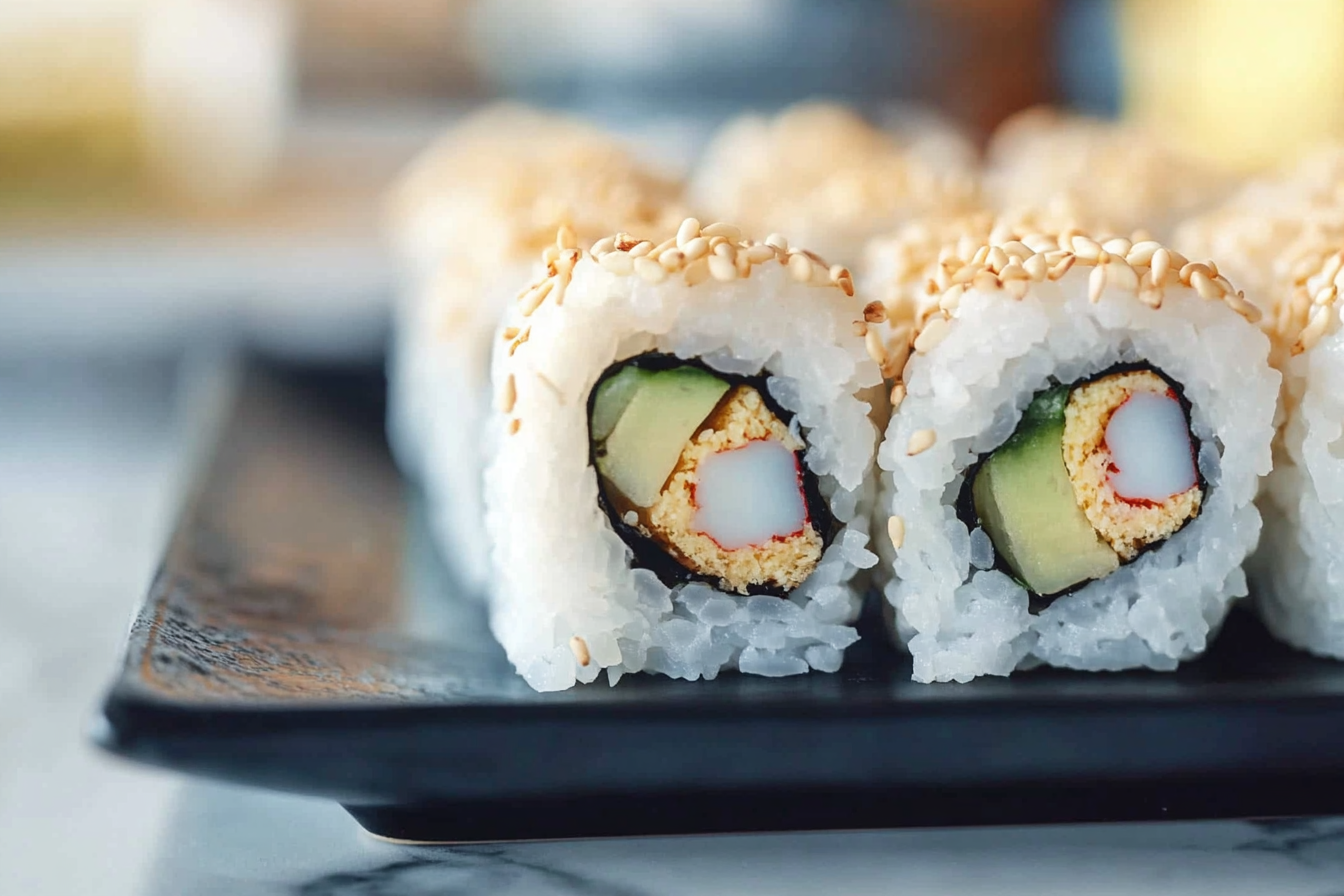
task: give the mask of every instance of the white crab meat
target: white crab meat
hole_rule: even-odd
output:
[[[1106,428],[1105,441],[1113,467],[1109,481],[1116,494],[1125,499],[1160,502],[1189,490],[1196,484],[1197,476],[1187,422],[1179,402],[1172,396],[1140,391],[1134,393],[1113,413]]]
[[[801,532],[808,522],[800,472],[795,454],[775,439],[758,439],[742,447],[709,455],[699,462],[694,498],[696,507],[692,527],[705,534],[726,550],[763,545],[776,538],[785,538]]]

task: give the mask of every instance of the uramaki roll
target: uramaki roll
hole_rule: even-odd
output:
[[[570,226],[583,246],[619,229],[648,227],[672,214],[680,187],[640,161],[618,139],[576,120],[515,105],[500,105],[472,114],[452,128],[411,166],[392,194],[393,238],[401,258],[402,282],[394,316],[394,343],[389,371],[390,393],[389,431],[399,462],[421,482],[434,532],[455,572],[475,591],[485,587],[488,567],[480,480],[484,462],[479,442],[490,404],[489,371],[492,338],[519,285],[533,275],[560,225]]]
[[[958,139],[944,131],[926,143],[920,136],[927,128],[881,130],[847,107],[815,102],[796,105],[771,118],[750,114],[731,121],[712,139],[688,186],[688,200],[697,212],[733,220],[757,233],[779,231],[835,261],[857,265],[864,240],[926,214],[951,215],[969,212],[978,206],[978,190],[971,163],[973,152],[958,150]]]
[[[1069,114],[1047,107],[1037,107],[1015,114],[998,127],[986,151],[984,182],[985,195],[996,211],[1008,213],[1030,208],[1075,221],[1095,231],[1130,233],[1141,229],[1165,240],[1178,221],[1217,202],[1233,184],[1231,177],[1168,142],[1163,135],[1138,126]]]
[[[915,680],[960,681],[1042,663],[1079,669],[1170,668],[1204,650],[1232,600],[1247,593],[1242,561],[1257,543],[1261,523],[1254,501],[1259,477],[1268,471],[1279,375],[1268,366],[1269,340],[1252,322],[1259,313],[1211,264],[1195,264],[1155,241],[1097,240],[1076,232],[1064,236],[1034,235],[979,249],[970,260],[945,256],[949,285],[917,331],[897,388],[904,393],[878,455],[883,476],[878,521],[888,532],[881,569],[897,633],[913,655]]]
[[[1344,432],[1344,329],[1341,325],[1340,293],[1344,288],[1344,251],[1329,252],[1313,273],[1299,278],[1280,299],[1279,334],[1284,342],[1284,425],[1262,504],[1266,521],[1266,538],[1251,564],[1259,611],[1274,634],[1286,642],[1317,654],[1344,660],[1344,454],[1338,449]]]
[[[613,684],[625,673],[647,670],[685,679],[712,678],[725,667],[767,676],[836,670],[857,634],[850,625],[861,603],[854,576],[878,561],[867,548],[876,432],[857,393],[881,381],[877,365],[868,357],[849,273],[774,236],[761,243],[743,238],[735,226],[687,220],[674,233],[650,240],[618,233],[584,252],[566,228],[545,276],[520,295],[496,344],[493,374],[498,408],[488,428],[491,461],[486,473],[487,525],[493,546],[492,628],[519,673],[537,690],[556,690],[595,680],[604,668]]]

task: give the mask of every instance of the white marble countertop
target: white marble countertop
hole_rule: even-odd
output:
[[[432,848],[399,846],[374,840],[333,803],[196,782],[116,762],[86,745],[84,729],[113,667],[130,611],[146,585],[174,510],[184,440],[176,422],[171,363],[74,369],[0,366],[0,893],[120,896],[249,896],[253,894],[589,894],[605,896],[744,894],[1116,894],[1339,896],[1344,893],[1344,818],[1264,823],[1234,822],[660,838]]]

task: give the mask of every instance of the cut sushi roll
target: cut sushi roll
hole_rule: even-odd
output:
[[[538,266],[555,257],[555,228],[566,223],[584,246],[615,230],[650,226],[671,212],[679,188],[642,163],[614,138],[572,119],[505,104],[468,116],[418,159],[397,186],[392,199],[394,240],[402,258],[403,282],[394,317],[394,343],[390,368],[390,436],[400,464],[418,480],[426,495],[430,520],[445,557],[468,588],[481,591],[489,575],[480,481],[484,461],[479,440],[490,404],[489,370],[492,339],[507,305]]]
[[[984,187],[988,201],[999,213],[1030,208],[1075,221],[1092,230],[1127,234],[1141,229],[1164,239],[1179,220],[1217,202],[1231,186],[1232,178],[1173,146],[1160,135],[1135,126],[1068,114],[1044,106],[1016,113],[997,128],[986,151]]]
[[[1262,505],[1266,519],[1266,540],[1252,562],[1258,609],[1274,635],[1294,646],[1321,655],[1344,660],[1344,477],[1344,453],[1340,449],[1344,421],[1344,339],[1339,295],[1344,286],[1344,254],[1337,249],[1310,276],[1302,277],[1280,298],[1279,335],[1285,344],[1284,383],[1285,423],[1276,449],[1275,466],[1267,481]]]
[[[806,103],[789,108],[773,118],[751,115],[731,121],[710,143],[687,189],[690,205],[700,213],[737,221],[757,234],[778,231],[838,262],[857,265],[864,240],[926,214],[951,215],[969,212],[979,206],[970,150],[958,151],[956,139],[945,136],[924,142],[917,127],[904,134],[879,130],[849,108],[823,103]],[[920,146],[937,147],[936,153],[922,151]]]
[[[1036,234],[978,249],[970,262],[947,256],[949,284],[916,332],[897,387],[902,398],[878,455],[883,474],[878,519],[888,532],[881,572],[897,635],[913,655],[916,681],[961,681],[1042,663],[1086,670],[1170,669],[1204,650],[1233,599],[1247,594],[1242,562],[1258,541],[1261,520],[1254,504],[1259,477],[1268,471],[1279,375],[1268,364],[1269,340],[1253,323],[1259,311],[1210,264],[1194,264],[1155,241],[1097,240],[1073,232],[1065,237]]]
[[[491,460],[485,478],[494,575],[491,592],[491,626],[520,674],[537,690],[556,690],[595,680],[604,668],[613,684],[625,673],[646,670],[686,679],[713,678],[725,667],[768,676],[835,670],[857,634],[850,625],[860,604],[855,574],[878,561],[867,548],[876,431],[858,394],[881,381],[877,365],[868,355],[849,273],[774,237],[763,243],[743,239],[735,226],[688,221],[661,243],[618,234],[583,252],[566,229],[546,276],[526,290],[506,321],[494,354],[497,411],[488,430]]]

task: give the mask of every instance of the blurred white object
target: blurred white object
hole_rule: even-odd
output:
[[[153,0],[141,20],[139,77],[143,132],[154,173],[195,199],[219,201],[245,196],[262,184],[279,158],[292,93],[291,26],[288,8],[275,0]]]

